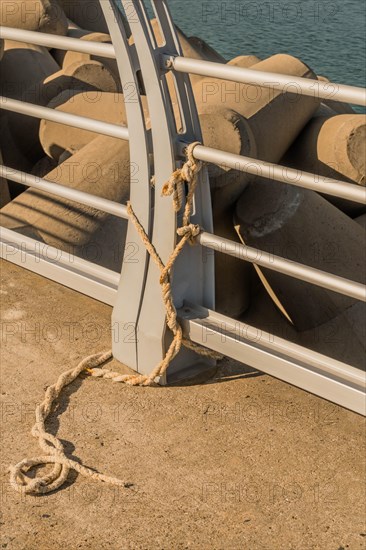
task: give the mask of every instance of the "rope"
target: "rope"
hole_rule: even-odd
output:
[[[194,244],[195,238],[200,232],[200,227],[190,223],[194,196],[198,181],[198,174],[202,167],[202,163],[196,161],[193,155],[194,147],[200,143],[196,141],[187,147],[187,162],[179,169],[174,172],[161,191],[163,196],[173,195],[173,205],[176,212],[182,208],[185,184],[188,186],[182,226],[176,230],[180,239],[165,265],[135,214],[130,203],[127,203],[127,212],[149,254],[160,271],[160,282],[163,300],[166,311],[166,322],[173,335],[173,339],[164,357],[148,376],[142,375],[123,375],[106,369],[98,368],[112,357],[112,350],[87,357],[76,367],[61,374],[56,383],[47,388],[43,402],[36,407],[36,421],[31,432],[34,438],[38,438],[39,446],[48,454],[33,458],[26,458],[14,466],[10,466],[10,481],[15,490],[28,494],[44,494],[60,488],[67,479],[70,469],[97,481],[101,481],[114,485],[129,487],[126,483],[116,478],[99,473],[78,463],[77,461],[66,456],[62,442],[55,436],[46,431],[45,422],[51,411],[53,403],[57,399],[64,387],[71,383],[84,371],[95,377],[101,377],[135,386],[156,386],[155,379],[165,373],[170,363],[176,356],[183,345],[199,354],[216,359],[221,359],[222,355],[198,345],[183,337],[182,329],[177,319],[177,313],[173,301],[170,274],[176,260],[187,243]],[[55,465],[49,474],[32,478],[25,473],[34,467],[49,464]]]
[[[127,487],[129,485],[118,479],[99,473],[78,463],[76,460],[66,457],[63,444],[57,437],[47,432],[45,428],[45,422],[51,411],[53,403],[60,394],[63,388],[75,380],[86,368],[93,369],[104,363],[112,357],[112,352],[108,351],[87,357],[76,367],[61,374],[56,383],[47,388],[43,402],[37,406],[35,411],[36,421],[31,432],[32,436],[38,439],[40,447],[47,454],[30,459],[26,458],[14,466],[10,466],[10,482],[15,490],[24,494],[45,494],[55,490],[62,486],[67,479],[70,469],[97,481],[103,481],[109,484]],[[49,474],[33,478],[25,474],[28,470],[38,465],[54,464],[53,468]]]

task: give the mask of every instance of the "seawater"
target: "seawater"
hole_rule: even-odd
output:
[[[170,0],[169,5],[176,24],[189,36],[198,36],[206,41],[227,59],[240,55],[254,54],[263,59],[277,53],[287,53],[299,58],[313,69],[316,74],[325,76],[332,82],[364,87],[366,78],[366,3],[362,0],[327,1],[317,2],[313,0],[291,1],[287,0],[262,1]],[[357,109],[358,112],[366,112],[362,107]]]

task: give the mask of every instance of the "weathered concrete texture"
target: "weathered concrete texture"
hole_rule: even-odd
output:
[[[366,116],[359,114],[343,114],[329,117],[316,117],[309,123],[285,155],[283,163],[298,169],[328,177],[335,180],[341,180],[365,186],[366,181],[366,167],[365,163],[366,139]],[[344,211],[354,216],[362,212],[363,206],[337,197],[325,196],[328,200]]]
[[[0,225],[10,228],[19,230],[23,233],[42,240],[46,243],[66,251],[73,252],[74,248],[85,245],[91,241],[93,235],[104,223],[108,215],[95,209],[65,199],[55,198],[47,193],[32,189],[28,189],[0,211]],[[60,165],[46,176],[47,180],[69,187],[93,194],[120,203],[125,203],[129,196],[129,147],[127,142],[104,136],[99,136],[80,151]]]
[[[360,226],[316,193],[311,191],[267,180],[260,180],[248,186],[237,203],[235,214],[235,223],[240,225],[240,232],[246,244],[279,256],[349,279],[363,283],[366,269],[365,234]],[[314,328],[332,319],[354,304],[355,300],[268,269],[263,269],[265,276],[297,328],[302,331]]]
[[[0,8],[0,25],[15,28],[27,30],[61,35],[65,35],[67,31],[67,19],[63,10],[57,0],[2,0]]]
[[[2,312],[3,323],[2,372],[2,546],[8,550],[62,550],[66,548],[85,550],[185,549],[204,550],[306,550],[363,549],[365,541],[364,515],[365,497],[363,486],[365,459],[364,421],[361,417],[237,363],[224,361],[213,380],[205,384],[157,389],[125,387],[105,380],[79,379],[68,388],[46,424],[65,441],[68,453],[97,470],[116,475],[133,484],[129,489],[119,490],[70,475],[72,484],[52,495],[39,498],[19,496],[8,484],[7,466],[27,456],[38,456],[41,450],[29,433],[34,421],[34,407],[42,398],[46,386],[54,382],[59,374],[92,352],[110,348],[110,308],[9,264],[3,261]],[[128,372],[121,364],[113,363],[113,369]]]

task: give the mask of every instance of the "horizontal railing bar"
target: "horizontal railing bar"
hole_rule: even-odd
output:
[[[335,100],[350,103],[355,105],[366,106],[366,90],[363,88],[288,75],[243,68],[230,65],[200,60],[179,56],[164,55],[165,66],[178,72],[187,73],[227,80],[235,82],[261,86],[302,95],[312,96],[320,99]]]
[[[225,166],[242,172],[269,179],[278,181],[299,187],[310,189],[321,193],[342,198],[362,204],[366,204],[366,188],[358,185],[341,181],[294,169],[260,160],[223,151],[205,146],[197,145],[194,149],[193,154],[195,158],[202,161]]]
[[[120,274],[101,266],[26,236],[4,227],[0,227],[0,256],[5,260],[9,261],[70,288],[99,300],[110,305],[114,305],[120,278]]]
[[[61,111],[58,111],[54,109],[0,96],[0,108],[13,112],[26,115],[40,119],[44,119],[69,126],[125,140],[129,140],[129,135],[128,128],[124,126],[105,122]]]
[[[58,197],[64,198],[99,210],[121,218],[128,219],[127,207],[107,199],[71,188],[38,177],[0,164],[0,177],[49,193]]]
[[[198,306],[185,303],[183,308],[178,311],[178,315],[183,328],[184,334],[194,342],[214,350],[258,370],[354,411],[362,415],[366,415],[365,373],[354,367],[259,329]]]
[[[338,378],[359,386],[366,389],[366,373],[356,368],[310,349],[285,339],[273,334],[225,316],[219,313],[185,301],[182,309],[178,311],[178,315],[187,318],[197,317],[206,323],[222,331],[223,336],[227,332],[236,333],[237,336],[245,339],[279,355],[286,356],[302,363],[326,372]],[[209,333],[207,333],[207,343],[209,343]]]
[[[234,242],[207,232],[201,232],[196,239],[198,243],[205,247],[272,270],[315,285],[356,299],[362,301],[366,301],[366,286],[360,283],[348,280],[342,277],[325,272],[312,267],[301,264],[249,246]]]
[[[54,261],[52,257],[57,258],[57,262],[62,265],[71,265],[74,271],[81,271],[89,276],[102,281],[114,287],[118,287],[120,278],[120,274],[109,269],[74,255],[61,250],[42,242],[31,238],[4,227],[0,227],[0,232],[2,240],[20,247],[25,252],[37,254],[46,258],[50,261]],[[11,250],[8,254],[11,255]]]
[[[63,50],[69,50],[82,53],[86,53],[103,57],[115,59],[116,57],[114,46],[108,43],[103,43],[92,41],[85,41],[78,38],[74,38],[33,31],[11,28],[2,26],[0,29],[0,35],[2,39],[7,39],[25,43],[33,44],[50,48],[55,48]]]

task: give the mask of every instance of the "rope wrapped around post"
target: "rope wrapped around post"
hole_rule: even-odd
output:
[[[53,403],[59,396],[64,387],[71,383],[83,372],[87,372],[94,377],[101,377],[134,386],[156,386],[155,379],[165,373],[170,363],[179,352],[182,345],[199,354],[216,359],[221,359],[222,355],[198,345],[183,337],[183,332],[177,318],[177,313],[173,301],[170,274],[176,260],[187,243],[194,244],[195,238],[200,232],[200,227],[190,223],[194,196],[198,181],[198,174],[202,167],[202,163],[196,161],[193,155],[194,147],[200,143],[196,141],[187,147],[187,161],[182,167],[174,172],[161,191],[164,196],[173,196],[173,206],[176,213],[181,209],[184,195],[184,185],[188,186],[182,226],[176,230],[180,239],[165,265],[135,214],[131,204],[127,204],[128,214],[149,254],[160,270],[160,282],[163,300],[166,311],[166,322],[173,335],[173,339],[164,357],[149,375],[123,375],[100,367],[112,357],[112,350],[90,356],[81,361],[78,366],[61,374],[56,383],[47,388],[43,402],[36,407],[36,421],[31,432],[38,441],[41,448],[47,454],[30,459],[26,458],[14,466],[10,466],[10,481],[15,490],[27,494],[46,494],[61,487],[67,479],[70,469],[94,480],[125,487],[130,485],[116,478],[99,473],[66,456],[62,442],[55,436],[46,431],[45,422],[51,411]],[[50,473],[32,478],[26,473],[34,467],[47,464],[54,464]]]

